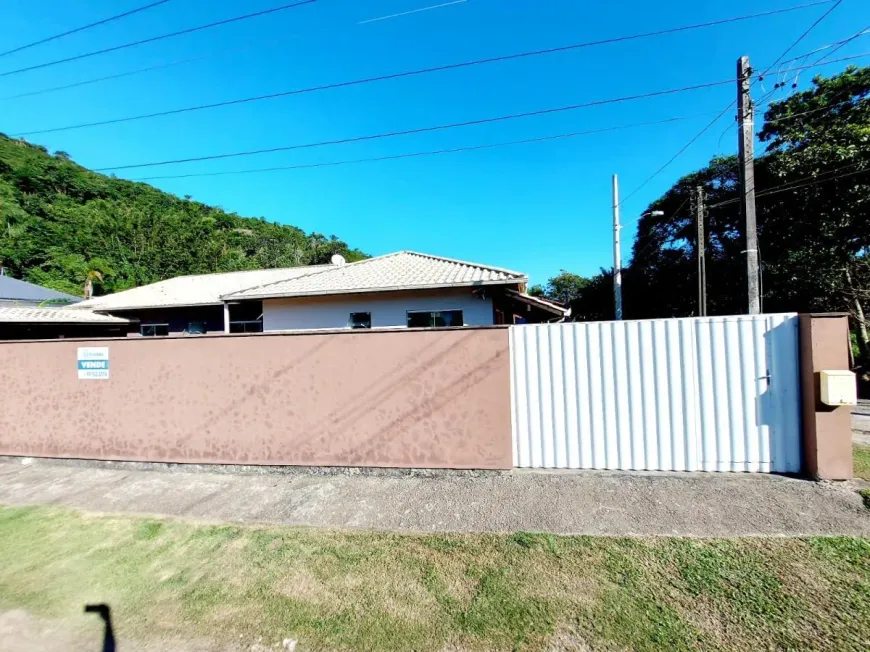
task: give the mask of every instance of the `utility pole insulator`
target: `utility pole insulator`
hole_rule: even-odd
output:
[[[757,314],[761,313],[761,302],[759,288],[759,272],[756,213],[754,167],[754,111],[750,92],[752,72],[748,57],[744,56],[737,61],[737,84],[739,179],[741,215],[743,228],[744,250],[746,255],[747,285],[747,314]]]

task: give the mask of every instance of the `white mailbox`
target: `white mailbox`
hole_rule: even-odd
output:
[[[820,386],[821,402],[826,405],[832,406],[851,405],[857,405],[857,387],[855,374],[853,372],[844,370],[824,370],[820,372]]]

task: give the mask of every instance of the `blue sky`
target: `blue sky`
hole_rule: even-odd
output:
[[[153,181],[155,186],[248,216],[258,216],[339,237],[371,254],[410,249],[522,270],[540,283],[563,268],[589,275],[611,265],[611,175],[618,172],[624,196],[646,179],[734,98],[734,87],[725,85],[699,91],[501,123],[322,148],[122,172],[126,178],[315,163],[484,144],[688,116],[688,120],[569,139],[430,157],[303,170]],[[0,131],[8,134],[176,108],[666,28],[801,4],[801,0],[762,0],[741,6],[695,0],[599,2],[572,0],[476,0],[361,25],[360,21],[436,5],[450,0],[321,0],[306,6],[118,52],[0,78],[0,98],[148,66],[215,53],[198,61],[68,90],[0,102]],[[80,164],[93,168],[335,139],[535,110],[729,79],[739,55],[748,54],[757,68],[771,62],[829,7],[825,5],[781,15],[684,33],[130,123],[32,136],[28,140],[69,153]],[[173,0],[154,9],[0,59],[1,72],[284,4],[291,0]],[[145,4],[147,0],[6,0],[0,3],[3,50]],[[737,138],[728,115],[654,181],[623,204],[624,258],[628,259],[637,216],[681,175],[704,165],[713,154],[734,152]],[[797,55],[845,38],[870,25],[870,2],[846,0],[788,56]],[[870,50],[870,34],[841,49],[833,58]],[[827,74],[842,70],[843,63],[821,69]]]

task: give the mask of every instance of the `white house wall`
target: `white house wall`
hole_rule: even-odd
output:
[[[513,326],[510,330],[514,465],[518,467],[682,471],[798,472],[800,468],[800,416],[797,315],[777,315]]]
[[[436,311],[463,310],[464,325],[493,325],[493,306],[490,298],[483,299],[473,296],[469,288],[432,293],[376,293],[307,298],[279,299],[268,299],[263,301],[263,331],[322,329],[339,329],[348,327],[350,312],[370,312],[373,328],[407,327],[407,311],[426,310]]]

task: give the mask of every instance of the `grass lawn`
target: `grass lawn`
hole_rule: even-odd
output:
[[[263,646],[274,646],[287,637],[298,640],[298,649],[418,650],[511,649],[624,649],[651,650],[864,649],[870,639],[870,541],[848,538],[698,540],[674,538],[628,539],[539,535],[407,535],[252,526],[213,526],[180,521],[92,515],[52,508],[0,508],[0,611],[21,610],[52,622],[79,622],[85,602],[108,602],[120,641],[153,641],[163,637],[208,640],[221,649],[247,649],[261,637]]]
[[[853,448],[853,458],[854,476],[861,479],[870,480],[870,447],[855,445]]]

